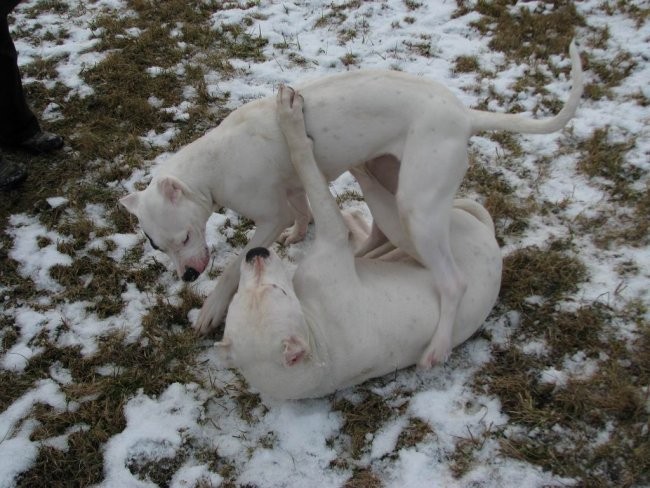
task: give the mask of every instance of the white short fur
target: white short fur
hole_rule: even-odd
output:
[[[365,237],[369,231],[356,215],[347,215],[347,227],[316,164],[303,124],[301,98],[292,101],[285,88],[278,96],[278,115],[307,195],[312,204],[316,229],[314,241],[291,281],[280,258],[272,251],[248,258],[242,262],[239,287],[229,308],[223,340],[216,344],[220,357],[239,369],[251,386],[274,398],[293,399],[321,396],[416,363],[429,343],[440,309],[431,295],[432,274],[414,260],[392,252],[374,259],[355,257],[352,243],[348,238],[348,229]],[[467,200],[456,200],[451,215],[451,240],[453,257],[468,280],[468,287],[461,301],[452,334],[452,345],[458,345],[476,332],[494,305],[500,286],[502,260],[489,213],[477,203]]]
[[[528,133],[547,133],[561,129],[574,115],[582,93],[582,74],[579,53],[572,42],[570,49],[572,64],[572,90],[564,107],[555,117],[537,121],[519,115],[489,113],[466,108],[446,87],[424,78],[393,71],[356,71],[328,77],[298,87],[306,100],[305,121],[308,134],[313,138],[315,156],[325,177],[330,181],[350,169],[360,182],[375,223],[362,254],[388,239],[426,266],[432,275],[431,294],[439,303],[440,316],[431,323],[431,331],[436,331],[419,364],[425,367],[444,360],[451,347],[451,330],[467,281],[454,261],[449,234],[452,202],[467,168],[467,141],[472,135],[485,130],[504,130]],[[301,184],[289,160],[288,149],[275,117],[275,101],[270,97],[251,102],[230,114],[218,127],[174,154],[146,189],[124,197],[120,203],[137,216],[148,238],[171,257],[180,276],[191,281],[208,266],[209,256],[205,241],[205,224],[214,210],[223,205],[255,221],[256,230],[241,256],[251,248],[270,245],[292,221],[294,225],[280,237],[288,243],[302,239],[311,215]],[[238,282],[241,257],[223,271],[216,286],[206,300],[194,326],[199,333],[207,333],[222,320]]]

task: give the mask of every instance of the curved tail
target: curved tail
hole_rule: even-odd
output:
[[[570,57],[572,63],[571,74],[572,86],[569,97],[562,109],[557,115],[551,118],[537,120],[516,114],[505,114],[481,111],[471,109],[472,125],[472,134],[487,130],[503,130],[524,133],[537,133],[541,134],[554,132],[565,126],[575,113],[583,92],[583,78],[582,67],[579,53],[574,41],[572,41],[569,48]]]

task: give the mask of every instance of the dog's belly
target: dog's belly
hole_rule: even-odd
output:
[[[330,350],[333,371],[332,376],[338,379],[339,389],[413,365],[417,362],[425,346],[432,336],[439,312],[438,304],[433,298],[430,274],[426,269],[401,263],[364,262],[360,258],[357,262],[357,269],[362,285],[353,290],[354,299],[336,303],[331,313],[338,314],[329,323],[339,323],[340,327],[331,327],[332,342],[339,345]]]
[[[346,293],[341,291],[341,284],[337,287],[324,285],[318,291],[319,301],[329,305],[329,316],[323,320],[328,324],[329,343],[337,345],[329,349],[332,370],[329,377],[336,379],[341,388],[359,383],[373,377],[381,376],[416,363],[433,335],[439,314],[439,304],[433,292],[433,281],[429,271],[417,265],[397,262],[357,259],[356,267],[360,282]],[[457,346],[474,334],[489,314],[497,298],[500,287],[502,265],[501,252],[490,230],[466,212],[455,209],[452,220],[451,240],[455,259],[468,280],[468,287],[461,301],[452,334],[452,346]]]

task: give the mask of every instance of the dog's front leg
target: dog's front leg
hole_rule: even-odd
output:
[[[276,104],[276,115],[288,146],[292,163],[302,183],[308,197],[314,204],[312,208],[316,231],[315,245],[324,245],[329,248],[331,246],[338,251],[342,263],[345,257],[353,259],[348,240],[348,230],[338,207],[329,190],[328,184],[317,165],[313,151],[313,145],[306,133],[303,111],[303,97],[288,86],[279,86]]]
[[[220,276],[215,287],[207,297],[202,307],[198,318],[193,327],[198,334],[204,335],[215,329],[224,318],[230,301],[238,286],[241,261],[248,251],[256,247],[269,247],[288,223],[285,217],[271,222],[264,222],[258,225],[254,234],[248,243],[236,259],[227,266]]]
[[[311,213],[305,192],[302,188],[287,191],[287,200],[289,207],[294,219],[294,224],[290,227],[286,228],[279,237],[278,242],[284,245],[288,245],[302,241],[305,237],[309,223],[311,220]]]
[[[198,319],[193,325],[194,330],[200,335],[205,335],[217,327],[224,317],[229,303],[236,290],[238,282],[241,257],[238,257],[226,267],[220,276],[215,287],[206,298],[200,311]]]

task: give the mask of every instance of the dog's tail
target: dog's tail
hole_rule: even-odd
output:
[[[479,203],[473,200],[465,198],[461,198],[453,200],[453,208],[462,210],[467,212],[481,222],[490,229],[493,235],[495,234],[495,230],[494,223],[488,211]]]
[[[583,78],[582,67],[579,53],[574,41],[572,41],[569,48],[570,58],[572,63],[571,74],[572,86],[569,97],[562,109],[556,116],[547,119],[537,120],[516,114],[502,114],[475,110],[471,110],[472,124],[472,133],[475,134],[485,130],[503,130],[524,133],[536,133],[541,134],[554,132],[565,126],[575,113],[583,92]]]

